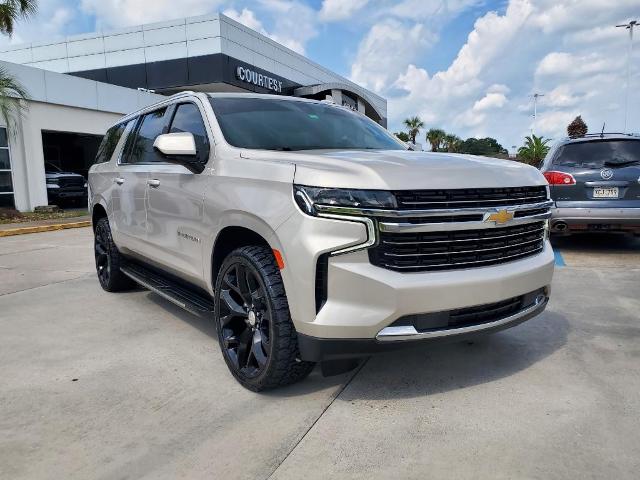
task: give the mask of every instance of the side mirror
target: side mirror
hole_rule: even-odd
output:
[[[156,137],[153,146],[159,150],[163,154],[167,156],[173,156],[177,155],[188,156],[195,156],[197,152],[194,138],[192,133],[186,132],[179,132],[173,133],[162,134]]]

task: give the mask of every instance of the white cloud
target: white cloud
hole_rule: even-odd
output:
[[[601,0],[510,0],[504,11],[487,13],[478,19],[452,63],[446,68],[430,74],[418,62],[428,54],[412,58],[393,80],[378,88],[388,98],[389,127],[397,131],[403,118],[418,113],[429,127],[440,127],[464,137],[481,134],[494,136],[504,145],[518,144],[531,129],[533,108],[530,95],[535,92],[546,93],[538,104],[537,132],[555,138],[564,135],[567,123],[580,113],[593,130],[599,131],[605,121],[609,130],[621,130],[623,121],[621,105],[624,99],[625,71],[628,35],[613,26],[627,20],[640,6],[638,0],[619,0],[603,9]],[[640,131],[640,93],[634,93],[640,83],[640,53],[637,49],[632,64],[632,84],[637,86],[630,92],[629,123],[634,131]]]
[[[16,22],[14,29],[14,33],[12,37],[4,36],[0,36],[0,44],[17,44],[54,38],[62,37],[66,29],[74,20],[76,16],[76,12],[71,8],[69,8],[64,0],[51,0],[40,4],[37,16]],[[47,18],[46,23],[38,20],[42,18]]]
[[[425,49],[433,40],[433,35],[421,24],[406,25],[396,19],[387,19],[374,25],[359,45],[356,58],[351,69],[351,78],[356,82],[379,93],[392,82],[403,67],[409,63],[419,51]]]
[[[474,103],[473,110],[478,112],[500,108],[504,106],[507,101],[507,97],[502,93],[495,92],[491,92],[486,94],[483,98],[479,100]]]
[[[345,20],[351,17],[365,6],[370,0],[323,0],[323,1],[319,15],[321,20],[329,22]]]
[[[263,27],[261,22],[257,19],[253,11],[252,11],[247,8],[243,8],[241,12],[233,8],[230,8],[223,11],[223,14],[228,17],[235,21],[244,25],[249,28],[259,32],[266,35],[267,34]]]
[[[193,16],[213,12],[223,2],[216,0],[181,0],[177,2],[173,0],[81,0],[80,5],[82,10],[86,13],[95,15],[98,28],[115,28],[173,19],[188,15]]]
[[[386,13],[400,17],[412,19],[432,19],[438,21],[442,21],[442,19],[447,17],[451,18],[467,8],[483,3],[483,0],[403,0],[394,4],[387,9]]]
[[[267,35],[275,41],[301,54],[305,54],[306,43],[317,35],[317,12],[307,5],[299,1],[271,0],[257,0],[263,11],[267,12],[273,19],[273,26]]]
[[[624,58],[607,56],[594,52],[583,55],[573,54],[562,52],[552,52],[545,56],[540,62],[536,70],[535,74],[539,76],[554,76],[573,77],[596,74],[610,71],[623,66]]]

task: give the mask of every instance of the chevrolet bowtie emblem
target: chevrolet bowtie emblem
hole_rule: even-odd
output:
[[[500,210],[493,213],[486,213],[484,217],[485,222],[493,221],[497,224],[503,224],[508,222],[514,218],[514,213],[506,210]]]

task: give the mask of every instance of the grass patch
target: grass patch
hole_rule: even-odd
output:
[[[88,211],[83,209],[52,212],[21,212],[11,209],[0,209],[0,224],[20,223],[24,223],[36,221],[73,218],[88,215]]]

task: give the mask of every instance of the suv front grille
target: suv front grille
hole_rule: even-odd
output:
[[[547,191],[545,186],[528,186],[524,187],[492,188],[433,190],[393,191],[400,210],[414,209],[425,210],[434,209],[457,208],[492,207],[507,205],[519,205],[542,202],[547,200]]]
[[[369,250],[370,261],[374,265],[393,270],[406,272],[434,271],[478,267],[499,264],[527,257],[541,252],[544,246],[545,226],[543,220],[509,227],[411,233],[402,233],[380,232],[379,244]]]

